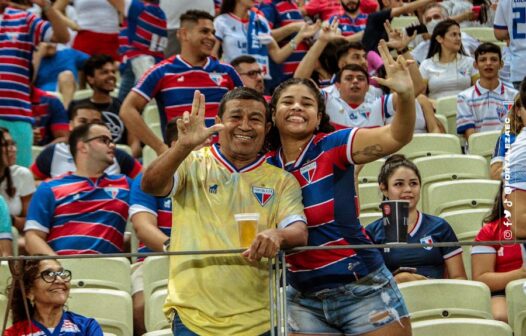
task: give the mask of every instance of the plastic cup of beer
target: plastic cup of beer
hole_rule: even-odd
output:
[[[256,236],[260,217],[259,213],[243,213],[239,214],[235,214],[234,216],[238,226],[240,245],[243,248],[247,248],[251,245],[254,240]]]

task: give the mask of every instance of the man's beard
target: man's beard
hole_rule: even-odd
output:
[[[356,13],[354,12],[358,11],[360,4],[360,2],[359,2],[353,7],[346,5],[342,2],[341,1],[341,5],[345,11],[351,13]]]

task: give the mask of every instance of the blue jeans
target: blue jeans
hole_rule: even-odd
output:
[[[121,66],[121,80],[118,94],[118,98],[122,103],[126,97],[131,90],[134,86],[136,81],[130,62],[128,61],[127,63]]]
[[[189,330],[182,322],[177,314],[174,314],[174,319],[172,323],[172,331],[173,335],[178,336],[199,336],[199,335]],[[271,335],[270,331],[260,335],[263,336],[269,336]]]
[[[400,322],[401,318],[409,315],[401,294],[390,271],[384,265],[360,280],[336,288],[326,289],[310,294],[303,294],[289,286],[287,290],[288,312],[288,324],[289,332],[316,334],[358,335],[374,331],[394,322]]]

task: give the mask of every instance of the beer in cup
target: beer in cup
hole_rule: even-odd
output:
[[[260,218],[259,213],[243,213],[241,214],[235,214],[234,216],[236,221],[238,225],[239,238],[240,242],[240,247],[247,248],[251,245],[255,238],[258,230],[259,218]]]

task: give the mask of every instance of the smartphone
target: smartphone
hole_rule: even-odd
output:
[[[400,267],[392,273],[394,274],[392,275],[396,275],[403,272],[414,273],[416,273],[417,269],[413,267]]]
[[[420,24],[418,25],[412,25],[405,28],[406,32],[406,33],[408,36],[412,36],[416,30],[417,34],[417,35],[426,33],[428,32],[425,24]]]

